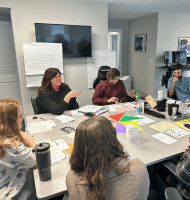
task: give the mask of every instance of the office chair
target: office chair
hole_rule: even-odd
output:
[[[65,193],[62,200],[71,200],[68,193],[66,195]]]
[[[171,96],[169,93],[169,89],[167,92],[167,97],[171,98],[175,100],[177,100],[177,97],[174,91],[174,94]]]
[[[165,199],[168,200],[184,200],[181,194],[176,188],[172,187],[169,187],[165,189]],[[176,173],[176,165],[169,161],[165,161],[167,162],[163,162],[162,165],[168,169],[176,178],[177,180]]]
[[[93,82],[93,88],[95,89],[96,86],[101,82],[107,79],[106,78],[107,73],[111,68],[108,66],[101,66],[98,71],[98,73],[97,77]]]
[[[31,103],[33,108],[34,114],[39,114],[38,109],[37,103],[36,102],[37,96],[32,96],[31,99]]]

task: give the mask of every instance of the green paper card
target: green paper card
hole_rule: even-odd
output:
[[[143,119],[143,117],[139,117],[127,116],[123,116],[120,121],[121,122],[129,121],[139,119]]]

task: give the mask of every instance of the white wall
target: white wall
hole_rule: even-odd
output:
[[[78,1],[54,0],[0,0],[0,7],[10,7],[15,45],[18,70],[23,108],[25,116],[33,114],[33,112],[30,101],[31,96],[36,94],[37,88],[27,88],[26,84],[23,51],[22,42],[35,42],[35,34],[34,23],[50,23],[61,24],[84,25],[92,26],[92,50],[107,50],[107,42],[108,20],[108,8],[107,3],[91,2],[83,2],[78,3]],[[77,86],[82,92],[81,96],[77,98],[79,105],[91,104],[91,101],[94,90],[89,90],[87,87],[87,58],[65,58],[64,61],[65,78],[65,82],[73,89]]]
[[[113,29],[122,29],[122,66],[121,64],[122,68],[122,75],[127,75],[128,71],[128,56],[127,58],[128,52],[128,20],[120,19],[113,19],[109,18],[108,21],[108,28]]]
[[[156,53],[157,35],[158,17],[158,13],[134,19],[129,20],[129,44],[128,65],[128,74],[132,76],[133,84],[132,83],[132,88],[140,91],[145,94],[149,94],[153,95],[154,83],[155,65]],[[134,51],[135,37],[136,34],[147,34],[147,39],[146,52],[140,52]],[[154,59],[152,63],[148,63],[150,59]]]
[[[157,92],[161,83],[162,75],[166,74],[167,69],[159,68],[157,67],[160,66],[164,66],[164,51],[177,51],[178,43],[178,38],[181,37],[190,37],[190,16],[184,15],[169,14],[163,13],[159,13],[158,22],[158,33],[157,38],[156,59],[156,67],[155,71],[154,90],[154,97],[157,97]],[[166,89],[164,89],[165,93],[166,95]]]

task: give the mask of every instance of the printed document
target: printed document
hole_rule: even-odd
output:
[[[156,133],[158,134],[152,135],[152,136],[157,139],[169,145],[175,142],[177,142],[177,140],[170,137],[163,133]]]
[[[58,116],[58,115],[55,117],[63,123],[67,123],[75,120],[75,119],[67,115],[63,114]]]

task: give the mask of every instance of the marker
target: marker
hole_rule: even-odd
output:
[[[44,118],[40,117],[39,118],[41,119],[45,121],[46,121]]]

